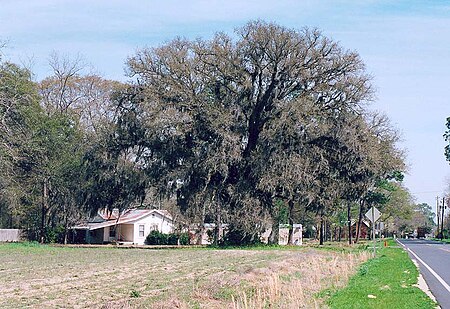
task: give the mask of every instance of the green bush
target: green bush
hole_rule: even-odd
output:
[[[177,235],[173,233],[167,235],[167,244],[170,245],[177,245],[178,243],[178,235]]]
[[[164,234],[158,231],[151,231],[146,238],[146,239],[145,243],[149,245],[167,245],[167,234]]]
[[[224,238],[220,243],[220,245],[225,246],[247,246],[260,245],[261,241],[258,233],[249,233],[237,227],[230,226],[230,227]]]
[[[47,243],[63,243],[64,241],[64,226],[59,225],[55,227],[48,227],[45,231],[44,238],[44,242]]]
[[[179,236],[180,245],[189,245],[189,234],[187,233],[181,233]]]
[[[178,241],[179,241],[181,245],[188,245],[189,243],[189,237],[187,233],[173,233],[165,234],[158,231],[151,231],[147,237],[146,236],[145,244],[150,245],[178,245]]]

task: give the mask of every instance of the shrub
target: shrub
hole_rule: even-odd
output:
[[[146,239],[145,243],[149,245],[167,245],[167,234],[164,234],[158,231],[151,231],[146,238]]]
[[[150,245],[177,245],[179,240],[181,245],[188,245],[189,243],[189,237],[188,233],[175,233],[165,234],[158,231],[153,231],[148,234],[145,241],[145,244]]]
[[[181,233],[179,236],[180,245],[189,245],[189,235],[186,231],[186,233]]]
[[[246,231],[242,230],[242,229],[231,226],[220,245],[225,246],[241,246],[256,245],[260,245],[261,243],[258,233],[249,233]]]
[[[44,242],[47,243],[63,243],[64,239],[64,226],[59,225],[55,227],[47,227],[47,229],[45,231],[44,238]]]
[[[167,235],[167,244],[170,245],[177,245],[178,243],[178,235],[173,233]]]

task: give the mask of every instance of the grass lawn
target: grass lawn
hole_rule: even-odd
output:
[[[410,259],[405,251],[400,248],[396,248],[394,242],[390,241],[390,247],[384,248],[380,248],[377,252],[377,258],[371,259],[362,265],[356,275],[350,279],[349,285],[346,288],[335,293],[328,301],[331,308],[421,308],[435,308],[436,304],[422,291],[414,285],[417,283],[418,271],[416,267]]]
[[[442,239],[442,240],[438,238],[433,238],[432,240],[438,241],[443,243],[446,244],[450,244],[450,239]]]
[[[0,308],[72,308],[218,308],[305,308],[324,307],[325,298],[316,297],[321,290],[342,288],[368,257],[367,251],[355,250],[321,250],[313,248],[279,248],[259,250],[177,249],[148,250],[138,249],[53,247],[34,244],[0,244]]]

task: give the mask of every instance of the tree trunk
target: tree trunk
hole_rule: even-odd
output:
[[[67,245],[68,239],[68,217],[65,205],[64,203],[64,241],[63,239],[64,245]]]
[[[320,229],[319,234],[320,232],[319,239],[319,244],[322,245],[323,245],[324,241],[324,226],[323,215],[323,211],[320,216]]]
[[[288,222],[289,226],[288,241],[288,245],[293,245],[293,230],[294,232],[293,223],[294,225],[293,217],[293,213],[294,203],[291,199],[289,202],[289,207]]]
[[[221,231],[222,227],[221,220],[221,209],[220,200],[218,197],[217,201],[216,216],[214,234],[214,245],[219,245],[219,243],[221,236],[222,232]]]
[[[341,242],[342,227],[340,226],[339,225],[338,236],[338,241]]]
[[[279,211],[271,202],[270,209],[272,209],[272,227],[271,232],[269,236],[268,243],[270,245],[278,245],[279,243],[279,219],[280,221],[279,215]]]
[[[325,241],[331,241],[332,239],[331,240],[332,235],[332,231],[330,223],[328,219],[326,219],[325,222],[326,233],[325,234]]]
[[[359,215],[358,220],[357,231],[355,243],[357,243],[359,239],[360,235],[360,232],[362,220],[364,207],[364,200],[361,200],[360,202]]]
[[[207,204],[203,203],[202,214],[201,225],[198,231],[197,240],[197,245],[201,245],[202,243],[203,234],[205,230],[205,216],[206,208],[205,210],[206,205]]]
[[[43,183],[42,204],[41,215],[40,240],[41,241],[39,242],[44,243],[45,237],[46,217],[46,215],[48,207],[48,195],[47,180],[44,180]]]
[[[67,245],[68,241],[68,236],[67,227],[65,227],[64,236],[64,245]]]
[[[13,229],[13,218],[11,214],[8,219],[8,224],[10,229]]]
[[[272,104],[273,100],[273,92],[279,82],[275,74],[272,74],[272,78],[265,92],[262,97],[258,99],[254,108],[249,118],[248,137],[246,148],[244,150],[243,154],[244,158],[248,158],[252,152],[256,147],[259,136],[262,129],[263,120],[262,119],[264,110]]]
[[[352,243],[352,239],[351,222],[351,203],[348,203],[347,207],[347,211],[348,227],[348,239],[350,246]]]
[[[269,234],[268,244],[273,245],[278,245],[279,243],[279,222],[278,218],[274,218],[272,224],[272,229],[270,235]]]

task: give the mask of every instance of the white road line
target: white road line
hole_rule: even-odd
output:
[[[417,286],[429,296],[433,301],[437,302],[436,298],[435,297],[432,293],[427,283],[423,277],[423,276],[419,271],[418,281]],[[418,270],[419,268],[419,264],[417,260],[415,259],[411,259],[417,268]]]
[[[421,263],[427,268],[430,272],[444,287],[449,293],[450,291],[450,287],[435,271],[428,265],[415,254],[411,249],[407,248],[408,251]]]

